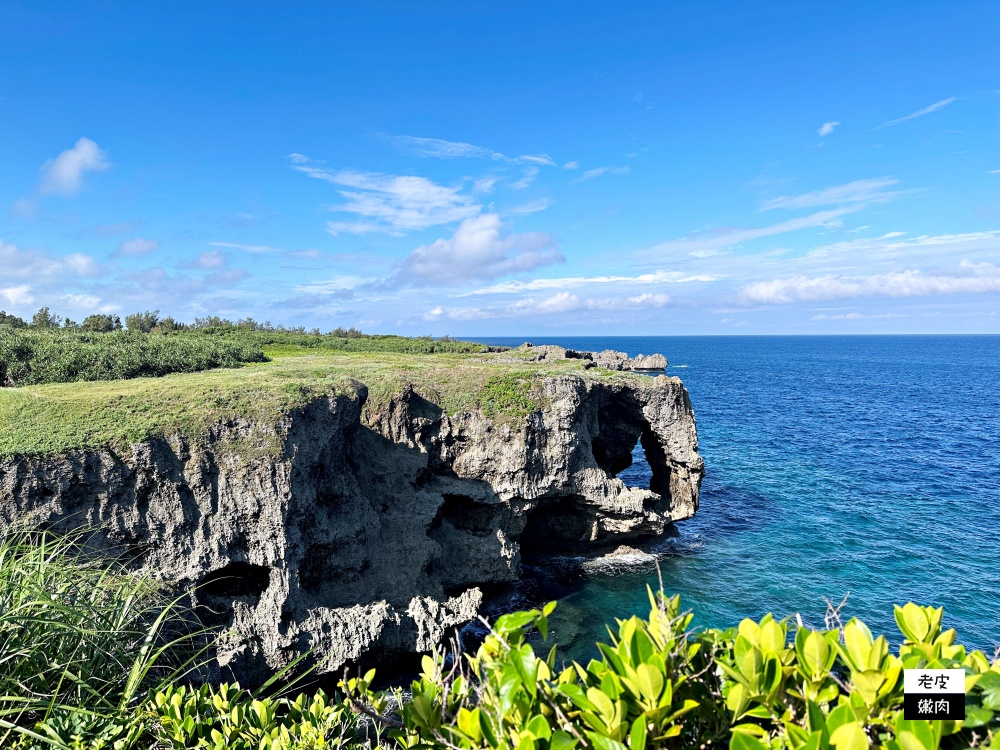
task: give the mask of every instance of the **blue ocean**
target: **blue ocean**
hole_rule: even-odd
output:
[[[632,355],[662,352],[670,360],[669,374],[681,377],[691,394],[706,471],[698,514],[654,545],[665,591],[680,594],[699,626],[724,627],[771,612],[780,617],[800,615],[806,624],[822,627],[828,602],[844,605],[841,618],[856,616],[897,642],[892,605],[912,602],[945,607],[945,627],[956,627],[960,641],[991,653],[1000,642],[1000,336],[929,336],[530,337],[531,342],[587,350],[615,349]],[[557,559],[533,564],[523,601],[560,598],[552,632],[568,656],[586,660],[615,618],[648,611],[645,584],[659,585],[656,567],[648,563],[570,566]],[[638,447],[633,466],[620,475],[629,485],[648,486],[649,470]],[[524,338],[485,338],[484,343],[518,346]]]

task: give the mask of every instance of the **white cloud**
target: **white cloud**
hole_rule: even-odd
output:
[[[47,161],[42,167],[42,180],[39,190],[41,194],[51,194],[72,195],[78,192],[81,187],[84,173],[90,171],[106,171],[110,166],[104,154],[94,141],[87,138],[80,138],[73,147],[62,152],[55,159]]]
[[[873,296],[906,297],[931,295],[970,294],[1000,291],[1000,268],[986,264],[965,267],[973,273],[961,275],[929,275],[917,268],[866,276],[843,276],[831,274],[816,276],[797,275],[790,278],[751,283],[740,290],[740,299],[746,304],[787,304],[796,302],[844,299]]]
[[[574,170],[579,168],[579,162],[575,160],[568,162],[564,164],[562,168],[566,170]]]
[[[763,211],[779,208],[794,209],[831,205],[885,202],[899,195],[899,192],[885,192],[884,188],[898,184],[900,180],[890,177],[864,179],[795,196],[782,196],[767,202],[759,209]]]
[[[497,179],[495,176],[486,176],[475,180],[472,186],[472,192],[477,193],[492,193]]]
[[[811,316],[809,320],[853,320],[876,319],[897,318],[908,317],[897,313],[865,314],[857,312],[843,314],[827,314],[823,313]]]
[[[537,200],[515,206],[509,209],[504,213],[515,215],[525,215],[542,211],[548,208],[553,202],[550,198],[544,197]]]
[[[139,256],[148,254],[160,248],[160,243],[155,240],[140,238],[134,238],[121,242],[115,254],[121,256]]]
[[[607,174],[626,174],[629,170],[628,165],[616,167],[609,166],[594,168],[586,171],[574,182],[580,182],[595,178]]]
[[[255,254],[276,253],[283,252],[280,249],[266,245],[253,245],[225,242],[209,242],[208,245],[216,247],[221,247],[238,249],[246,252]]]
[[[314,162],[293,161],[292,168],[313,178],[325,181],[338,187],[338,192],[347,202],[329,207],[331,211],[356,214],[361,220],[328,222],[326,228],[331,234],[350,233],[354,234],[381,233],[400,236],[406,232],[459,221],[478,215],[482,207],[470,197],[461,193],[461,187],[447,187],[439,185],[423,177],[390,175],[342,170],[332,170],[316,166]]]
[[[507,274],[529,271],[542,266],[563,261],[564,257],[554,246],[551,235],[533,232],[503,236],[501,218],[494,213],[464,220],[451,238],[438,240],[429,245],[419,247],[404,259],[397,280],[406,283],[431,284],[445,284],[471,280],[490,279]]]
[[[313,294],[324,295],[337,294],[354,289],[364,284],[376,281],[376,279],[362,277],[355,275],[340,275],[327,280],[312,282],[308,284],[295,286],[295,292],[303,294]]]
[[[462,158],[476,158],[517,163],[529,163],[550,166],[554,166],[554,162],[547,154],[525,155],[510,157],[490,149],[463,142],[453,142],[440,139],[409,136],[383,136],[387,140],[404,149],[423,157],[447,159]],[[305,158],[297,154],[292,157]]]
[[[32,286],[25,284],[19,286],[0,289],[0,294],[10,305],[27,305],[31,304],[35,301],[35,297],[31,293]]]
[[[228,263],[228,258],[225,253],[216,250],[201,253],[194,261],[193,266],[199,269],[218,269],[223,267]]]
[[[879,127],[883,127],[892,125],[918,118],[937,111],[949,105],[957,100],[956,96],[939,101],[905,116],[882,123]]]
[[[839,121],[830,121],[824,123],[817,132],[819,136],[823,137],[832,134],[837,126],[841,124]]]
[[[101,298],[93,295],[85,294],[67,294],[60,296],[60,300],[74,310],[85,311],[90,311],[98,309],[101,302]],[[114,308],[109,307],[107,311]]]
[[[444,318],[461,321],[503,318],[519,318],[561,314],[579,311],[617,311],[661,308],[669,303],[670,299],[666,294],[647,293],[621,298],[610,297],[594,298],[583,297],[567,291],[562,291],[550,296],[537,298],[525,298],[502,306],[470,307],[448,307],[438,306],[425,313],[424,318],[428,320],[438,320]]]
[[[524,189],[528,187],[533,183],[539,172],[538,167],[528,167],[524,172],[522,178],[511,183],[511,188],[518,190]]]
[[[0,241],[0,282],[8,280],[23,279],[32,281],[65,279],[68,275],[94,279],[102,274],[103,268],[90,256],[78,252],[64,256],[56,256],[44,251],[32,250],[21,250],[17,246]]]
[[[503,282],[457,295],[461,297],[467,296],[497,294],[514,294],[532,291],[575,288],[594,285],[616,284],[626,286],[642,286],[665,283],[711,282],[717,280],[716,277],[702,274],[692,275],[671,271],[655,271],[657,272],[632,276],[614,276],[572,277],[537,279],[529,281],[511,281]]]

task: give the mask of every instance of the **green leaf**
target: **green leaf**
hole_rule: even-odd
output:
[[[760,627],[759,641],[758,646],[765,654],[770,653],[776,655],[780,653],[785,647],[786,634],[784,626],[772,620],[770,620]]]
[[[965,718],[961,725],[966,728],[972,728],[986,725],[993,719],[993,711],[986,708],[969,705],[965,706]]]
[[[647,664],[640,664],[636,669],[636,683],[643,696],[653,705],[657,702],[663,689],[664,680],[662,675],[658,670]]]
[[[750,696],[749,692],[744,685],[738,683],[732,686],[726,698],[726,706],[732,712],[734,720],[738,720],[743,714],[749,703]]]
[[[588,730],[585,733],[595,750],[626,750],[625,746],[621,743],[608,737],[602,735]]]
[[[503,615],[496,620],[494,628],[498,633],[507,634],[522,629],[533,622],[536,618],[537,612],[531,611],[521,611]]]
[[[982,674],[977,684],[982,691],[982,706],[993,711],[1000,711],[1000,673],[992,671]]]
[[[587,689],[586,695],[597,709],[598,713],[605,723],[610,722],[614,717],[614,705],[612,699],[599,689],[592,687]]]
[[[830,743],[838,750],[869,750],[869,745],[868,738],[861,724],[855,720],[840,726],[830,734]]]
[[[480,724],[480,708],[477,708],[471,711],[464,707],[459,709],[457,716],[457,722],[459,730],[477,744],[482,736],[482,732]]]
[[[544,716],[536,715],[526,724],[525,729],[530,732],[536,740],[541,739],[549,739],[552,735],[551,729],[548,722]]]
[[[800,659],[813,679],[817,679],[823,676],[824,667],[829,651],[829,646],[823,635],[818,631],[812,631],[807,636],[800,655]]]
[[[868,668],[868,659],[874,642],[871,632],[865,624],[856,618],[852,618],[844,627],[843,632],[844,646],[851,669],[862,671]]]
[[[647,731],[645,722],[646,720],[644,716],[639,716],[633,723],[629,735],[629,743],[631,750],[645,750],[646,746]]]
[[[741,731],[736,731],[738,727],[734,727],[729,746],[729,750],[769,750],[769,745],[756,737]]]
[[[838,728],[849,723],[858,720],[853,708],[848,704],[842,703],[829,713],[826,719],[826,728],[832,735]]]
[[[577,744],[577,740],[571,735],[565,731],[559,730],[554,733],[549,745],[550,750],[574,750]],[[490,743],[495,746],[496,743]]]
[[[931,625],[923,608],[909,601],[904,607],[894,606],[894,613],[897,624],[903,634],[913,643],[923,642],[930,630]]]

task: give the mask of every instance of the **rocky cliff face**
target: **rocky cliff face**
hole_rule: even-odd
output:
[[[22,522],[97,528],[101,544],[131,553],[137,567],[190,588],[207,619],[227,632],[216,644],[218,666],[246,684],[255,684],[308,649],[321,662],[320,673],[334,673],[347,663],[376,662],[397,653],[427,650],[451,628],[473,618],[488,588],[518,579],[522,547],[612,544],[661,533],[672,522],[694,514],[703,470],[690,402],[681,381],[663,376],[634,383],[597,381],[566,374],[541,381],[543,407],[519,420],[491,420],[476,411],[449,416],[409,388],[376,406],[362,384],[350,395],[324,397],[290,413],[277,426],[238,421],[214,426],[207,435],[180,435],[139,443],[128,453],[81,451],[54,458],[15,458],[0,463],[0,528]],[[640,439],[654,474],[649,488],[628,487],[615,476],[631,463],[631,450]]]

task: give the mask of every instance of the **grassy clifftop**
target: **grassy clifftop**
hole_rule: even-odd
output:
[[[376,403],[390,398],[407,384],[448,413],[477,408],[491,416],[519,416],[535,408],[535,378],[548,374],[575,373],[594,380],[631,379],[639,376],[600,369],[584,370],[580,359],[538,363],[496,363],[489,354],[409,354],[394,352],[291,354],[302,350],[288,347],[281,357],[270,351],[273,360],[226,369],[122,380],[44,384],[0,389],[0,456],[57,454],[76,449],[122,448],[150,436],[184,433],[191,436],[202,434],[212,423],[245,417],[261,424],[274,423],[289,410],[329,393],[355,394],[357,380],[368,386],[370,400]]]

